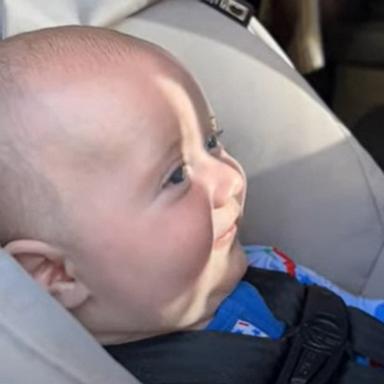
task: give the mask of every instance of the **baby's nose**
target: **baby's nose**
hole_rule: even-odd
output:
[[[213,208],[216,209],[226,205],[231,199],[235,198],[241,204],[245,186],[245,179],[244,174],[239,164],[229,157],[228,160],[220,162],[214,172],[213,176],[214,180],[213,201]]]

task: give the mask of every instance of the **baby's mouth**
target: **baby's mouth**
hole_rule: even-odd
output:
[[[226,206],[221,208],[214,212],[213,219],[214,228],[213,235],[213,248],[220,248],[225,245],[233,243],[236,236],[241,215],[241,208],[236,200],[232,199]]]
[[[223,232],[214,240],[213,244],[213,248],[219,248],[232,242],[234,239],[237,232],[237,222],[235,221],[234,223]]]

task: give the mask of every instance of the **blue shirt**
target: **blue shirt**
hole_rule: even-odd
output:
[[[266,337],[277,339],[281,337],[284,333],[286,328],[285,324],[275,318],[258,291],[254,286],[246,282],[241,281],[234,290],[221,304],[217,310],[214,317],[208,325],[206,329],[226,332],[238,333],[260,337]],[[273,247],[257,246],[245,246],[244,249],[248,258],[249,266],[288,273],[304,285],[311,285],[315,284],[329,289],[341,297],[347,305],[358,308],[369,314],[384,323],[384,300],[379,300],[369,299],[353,295],[337,286],[315,272],[305,267],[295,264],[290,258],[280,251]]]

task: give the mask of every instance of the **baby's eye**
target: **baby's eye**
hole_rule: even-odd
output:
[[[186,177],[186,174],[185,165],[181,165],[175,169],[168,179],[164,185],[164,187],[168,186],[169,185],[176,185],[181,183],[185,181]]]
[[[223,134],[223,130],[219,130],[221,131],[217,131],[208,136],[208,138],[205,145],[208,151],[211,151],[221,146],[221,144],[219,140],[219,137]]]

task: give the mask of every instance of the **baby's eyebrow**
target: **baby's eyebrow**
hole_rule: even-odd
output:
[[[176,149],[180,148],[181,144],[181,138],[177,138],[173,140],[172,140],[168,146],[167,147],[167,148],[159,158],[160,162],[167,159]]]

